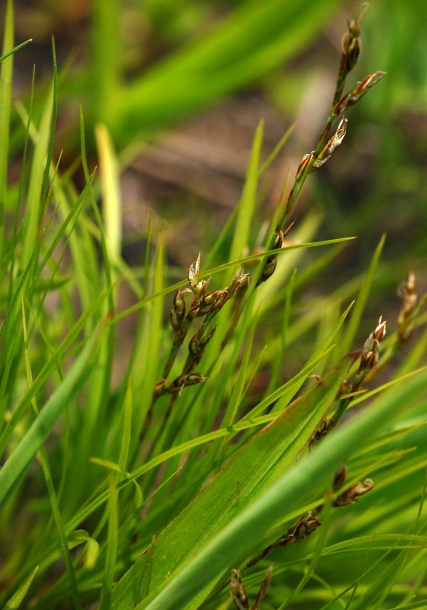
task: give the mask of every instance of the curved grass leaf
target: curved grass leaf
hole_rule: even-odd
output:
[[[168,579],[144,601],[137,606],[138,610],[167,610],[179,607],[185,608],[186,601],[197,595],[202,587],[209,587],[226,569],[231,567],[255,545],[283,514],[285,506],[287,511],[295,509],[303,497],[307,496],[312,488],[322,483],[327,484],[335,469],[347,460],[350,454],[358,448],[362,441],[372,436],[393,417],[403,409],[408,399],[414,400],[427,392],[427,376],[425,373],[411,379],[405,387],[382,396],[370,410],[362,413],[325,439],[318,448],[303,459],[267,488],[261,496],[243,510],[226,526],[200,549],[194,552],[187,561],[183,558],[176,570],[175,574],[168,575]]]
[[[152,559],[150,587],[151,592],[161,585],[170,572],[179,568],[182,563],[205,545],[257,498],[262,497],[268,487],[293,465],[298,455],[308,442],[320,419],[333,400],[348,364],[344,361],[324,378],[321,383],[315,385],[285,410],[269,425],[250,439],[215,478],[197,497],[168,527],[155,541]],[[101,606],[102,610],[108,609],[108,602],[117,610],[124,610],[134,606],[138,601],[136,594],[145,563],[145,555],[142,555],[113,591],[111,598]],[[197,599],[206,595],[216,582],[210,577],[198,593]],[[287,510],[284,504],[282,512]],[[228,567],[225,561],[223,568]]]
[[[121,144],[134,137],[136,128],[151,132],[186,116],[259,78],[295,55],[315,34],[339,4],[339,0],[322,0],[315,3],[305,0],[300,0],[297,4],[285,3],[281,0],[266,0],[262,2],[245,2],[215,29],[211,34],[191,43],[181,51],[154,66],[151,70],[129,86],[115,92],[114,117],[109,112],[114,139]]]
[[[70,371],[51,397],[17,447],[8,459],[0,472],[0,507],[5,504],[22,479],[38,451],[62,412],[85,381],[91,370],[91,362],[98,337],[94,335],[78,357]]]

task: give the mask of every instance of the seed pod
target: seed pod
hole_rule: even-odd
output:
[[[369,336],[365,342],[362,351],[359,366],[356,372],[353,390],[357,389],[360,385],[363,379],[367,374],[377,363],[379,359],[379,351],[381,343],[386,333],[386,321],[383,322],[380,316],[376,329]]]
[[[279,249],[282,247],[283,241],[283,233],[281,230],[277,235],[277,236],[272,249]]]
[[[312,515],[311,510],[305,515],[299,519],[291,530],[288,530],[287,534],[293,537],[295,542],[299,542],[305,540],[312,533],[321,525],[321,521],[316,517]]]
[[[314,157],[314,151],[311,152],[304,155],[297,169],[296,176],[296,181],[299,181],[302,177],[305,172],[312,161]]]
[[[172,328],[176,331],[180,329],[184,320],[185,316],[186,305],[185,301],[183,297],[184,293],[191,292],[188,288],[183,290],[178,289],[174,297],[173,305],[170,311],[170,317]]]
[[[353,69],[357,62],[361,51],[360,30],[356,21],[352,21],[349,25],[349,31],[345,33],[341,41],[342,51],[342,56],[340,72],[344,75],[348,73]]]
[[[377,71],[365,77],[362,81],[358,82],[356,88],[342,97],[342,98],[335,107],[335,113],[337,116],[343,112],[344,112],[353,106],[366,94],[368,90],[374,86],[383,78],[386,73],[382,71]]]
[[[275,257],[275,258],[266,263],[266,264],[262,272],[260,280],[260,283],[265,281],[270,277],[272,276],[276,268],[277,264],[277,257]]]
[[[198,284],[198,280],[200,269],[200,252],[197,259],[197,260],[190,265],[188,272],[188,280],[191,288],[195,293],[197,290]]]
[[[161,380],[155,384],[153,392],[153,398],[156,398],[165,394],[170,393],[170,389],[172,388],[172,383],[165,379]]]
[[[231,298],[237,290],[241,288],[246,282],[249,276],[249,274],[244,273],[243,267],[240,267],[234,276],[230,284],[226,290],[228,291],[228,298]]]
[[[200,304],[199,310],[197,315],[202,316],[207,314],[211,312],[215,307],[216,302],[220,295],[221,291],[213,291],[204,296]]]
[[[334,151],[342,142],[346,134],[347,124],[348,122],[346,118],[343,118],[340,123],[335,134],[328,142],[324,148],[320,153],[317,158],[313,163],[311,171],[313,172],[320,168],[331,156]]]
[[[269,588],[271,581],[273,566],[270,566],[268,569],[262,582],[257,596],[255,601],[252,607],[252,610],[259,610],[259,607],[267,592]]]
[[[352,385],[349,380],[344,379],[341,383],[339,389],[337,393],[337,397],[338,399],[343,396],[350,393],[352,390]]]
[[[240,571],[232,569],[231,572],[231,590],[230,592],[231,598],[238,610],[249,610],[249,602],[247,594],[241,578]]]
[[[359,498],[372,490],[374,486],[374,482],[370,479],[366,479],[363,483],[359,482],[354,485],[338,496],[335,499],[332,503],[332,507],[344,507],[356,503]]]
[[[333,483],[333,491],[335,492],[339,490],[341,488],[345,481],[347,477],[347,467],[344,465],[335,472]]]

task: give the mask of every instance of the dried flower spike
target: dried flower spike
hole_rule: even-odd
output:
[[[362,482],[357,483],[335,498],[332,504],[333,507],[344,507],[356,503],[359,498],[369,492],[374,488],[374,482],[370,479],[366,479],[363,484]]]
[[[188,272],[188,278],[190,286],[194,293],[196,293],[198,288],[198,280],[200,269],[200,263],[201,257],[200,252],[197,259],[197,260],[190,265]]]
[[[397,320],[398,324],[398,332],[397,330],[399,345],[401,346],[410,338],[413,329],[411,324],[413,315],[417,304],[416,281],[415,273],[409,271],[405,280],[399,288],[398,293],[402,299],[402,303]]]
[[[252,607],[252,610],[259,610],[259,606],[266,594],[269,588],[271,581],[273,569],[273,566],[269,566],[262,582],[258,593],[255,601]]]
[[[249,599],[239,571],[237,570],[231,570],[230,580],[231,580],[230,584],[231,588],[230,594],[231,598],[238,610],[249,610]],[[270,565],[265,575],[260,587],[255,601],[250,610],[260,610],[260,605],[266,594],[270,585],[273,567]]]
[[[335,472],[333,483],[333,491],[336,492],[342,487],[347,477],[347,467],[344,465]]]
[[[356,88],[344,96],[335,107],[336,116],[349,109],[353,106],[366,94],[368,90],[374,86],[384,77],[386,73],[382,71],[376,71],[363,79],[362,81],[358,82]]]
[[[200,333],[199,331],[190,339],[189,346],[189,352],[193,362],[198,363],[202,357],[205,348],[208,343],[216,331],[216,327],[215,327],[205,336],[200,337]]]
[[[185,293],[192,292],[187,288],[183,290],[179,289],[174,296],[173,305],[170,311],[170,319],[173,330],[178,331],[182,326],[184,322],[185,317],[186,305],[185,300],[183,296]]]
[[[359,22],[365,14],[368,5],[365,3],[362,7],[362,11],[358,17],[348,22],[348,29],[341,41],[341,49],[342,51],[340,65],[338,76],[338,82],[333,104],[336,104],[340,99],[345,80],[348,75],[357,63],[361,51],[360,30]]]
[[[378,324],[373,333],[370,334],[363,347],[358,370],[356,371],[355,380],[353,386],[353,391],[355,391],[360,385],[363,379],[372,368],[377,364],[379,357],[379,351],[381,343],[386,333],[386,321],[382,322],[382,317],[380,317]]]
[[[238,610],[249,610],[249,602],[247,594],[241,578],[240,571],[232,569],[231,572],[231,587],[230,596]]]
[[[331,156],[334,151],[342,142],[346,134],[347,124],[348,122],[346,118],[343,118],[340,123],[335,134],[328,142],[324,148],[320,153],[317,158],[313,163],[311,171],[315,171],[321,167]]]

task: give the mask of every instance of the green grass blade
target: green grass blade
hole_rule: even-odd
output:
[[[36,567],[31,574],[8,601],[5,606],[3,610],[17,610],[21,604],[38,570],[38,567]]]
[[[306,0],[301,0],[297,5],[283,4],[282,0],[267,0],[263,2],[244,2],[209,35],[205,35],[163,62],[159,62],[149,72],[129,86],[116,92],[115,116],[110,120],[114,128],[113,134],[116,142],[125,142],[134,136],[136,129],[151,131],[189,115],[223,96],[248,84],[294,56],[318,31],[324,21],[339,4],[339,0],[323,0],[314,4]]]
[[[0,473],[0,507],[5,504],[14,490],[21,481],[40,447],[49,434],[56,421],[71,399],[83,384],[91,369],[90,364],[96,344],[97,338],[95,335],[89,342],[78,357],[72,368],[47,403],[38,417],[4,465]]]
[[[256,202],[260,158],[263,136],[263,121],[258,126],[254,138],[242,197],[239,203],[239,209],[235,231],[230,253],[230,259],[235,260],[241,257],[244,249],[249,243],[251,225]]]
[[[28,189],[27,204],[27,216],[25,220],[25,226],[20,263],[21,269],[24,269],[30,259],[35,247],[39,231],[43,208],[42,207],[45,203],[42,199],[42,194],[44,187],[44,179],[46,164],[46,159],[48,152],[50,140],[50,127],[52,122],[54,98],[53,97],[53,85],[49,92],[38,130],[38,135],[31,168],[30,180]]]
[[[92,76],[91,83],[94,103],[98,122],[110,124],[114,119],[114,113],[117,96],[117,92],[120,82],[120,46],[120,29],[118,25],[120,21],[120,2],[116,0],[95,0],[94,5],[94,11],[92,23],[93,64],[91,72]]]
[[[8,0],[7,4],[4,29],[3,50],[3,55],[4,61],[0,69],[0,261],[3,266],[3,249],[5,240],[4,229],[4,216],[7,188],[7,181],[9,146],[9,137],[12,87],[13,59],[12,54],[15,51],[12,49],[14,42],[14,28],[13,5],[11,0]]]
[[[122,222],[120,186],[119,179],[118,164],[114,153],[113,146],[110,135],[105,125],[101,124],[97,126],[96,133],[97,145],[100,162],[100,172],[101,174],[100,183],[103,205],[106,244],[108,256],[111,262],[116,265],[121,256]]]
[[[47,151],[43,181],[41,192],[41,203],[44,207],[43,212],[42,223],[40,229],[44,226],[45,218],[50,197],[49,180],[53,155],[53,150],[57,118],[58,108],[58,85],[57,62],[55,45],[53,35],[52,37],[52,48],[53,70],[52,93],[51,123],[50,130],[43,129],[44,125],[42,127],[41,132],[43,135],[46,130],[49,135],[49,139]],[[57,171],[55,168],[54,177]]]
[[[220,272],[226,269],[231,268],[267,257],[274,253],[279,256],[289,251],[307,248],[319,247],[353,240],[355,237],[349,237],[315,242],[310,242],[283,247],[279,250],[270,250],[257,254],[252,255],[219,265],[206,271],[200,272],[199,278],[202,279]],[[113,322],[117,322],[133,312],[137,311],[153,300],[162,297],[167,294],[174,292],[188,283],[188,280],[183,280],[172,285],[144,299],[135,305],[128,308],[119,314],[114,318]]]
[[[283,505],[289,510],[296,508],[300,498],[321,482],[325,484],[339,465],[347,460],[349,455],[358,448],[362,440],[370,437],[387,422],[405,407],[405,400],[409,395],[413,398],[425,394],[427,386],[427,374],[412,379],[404,389],[382,397],[370,411],[361,414],[325,439],[319,447],[305,458],[301,460],[265,491],[262,496],[245,509],[201,550],[179,568],[175,576],[171,575],[164,585],[138,606],[138,610],[165,610],[175,608],[198,593],[202,585],[206,585],[221,575],[226,568],[231,566],[249,551],[261,538],[275,522],[283,516]]]
[[[62,552],[70,584],[70,590],[75,610],[82,610],[75,573],[68,547],[64,526],[52,477],[52,471],[50,466],[46,448],[43,443],[39,449],[43,472],[45,479],[53,516],[58,532]],[[24,299],[22,299],[22,307],[23,329],[26,367],[28,383],[30,389],[33,384],[33,378],[32,374],[28,348],[28,340],[27,329],[24,306]],[[34,417],[36,422],[39,415],[36,398],[34,396],[31,402]]]
[[[374,279],[377,268],[385,241],[385,235],[383,235],[376,249],[360,291],[346,332],[340,345],[341,355],[343,355],[350,351],[358,329]]]
[[[200,549],[228,523],[257,497],[263,496],[268,486],[293,464],[298,454],[304,447],[335,394],[343,374],[343,364],[326,377],[321,384],[315,386],[305,395],[276,418],[270,425],[250,439],[213,481],[179,516],[157,539],[154,549],[151,583],[152,590],[158,587],[165,577],[163,555],[168,552],[168,570],[175,570],[188,556],[194,556],[196,549]],[[113,591],[111,602],[117,610],[132,607],[136,601],[132,594],[135,590],[134,583],[139,580],[144,564],[143,556],[125,576]],[[208,592],[205,588],[209,580],[199,589]],[[238,492],[238,501],[231,502]]]
[[[11,50],[4,54],[0,57],[0,62],[2,62],[9,57],[14,54],[21,49],[31,42],[32,42],[32,39],[29,39],[18,45]]]
[[[234,423],[243,395],[249,362],[255,330],[255,324],[249,332],[244,351],[242,361],[240,366],[236,383],[223,420],[220,427],[228,427]]]
[[[259,170],[259,176],[261,176],[270,166],[281,152],[284,146],[295,129],[296,123],[293,123],[288,129],[282,137],[278,143],[262,165]]]
[[[108,531],[107,548],[105,565],[103,582],[101,591],[100,600],[101,604],[112,588],[113,584],[116,560],[118,540],[118,527],[119,523],[118,508],[118,491],[116,485],[114,476],[111,476],[110,497],[108,507],[109,514],[108,525]]]

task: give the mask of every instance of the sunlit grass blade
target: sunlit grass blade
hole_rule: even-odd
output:
[[[14,26],[13,5],[11,0],[8,0],[7,4],[4,29],[3,48],[2,57],[0,60],[4,60],[0,68],[0,261],[3,266],[3,250],[5,241],[4,228],[4,214],[7,189],[8,155],[9,155],[9,136],[11,104],[12,79],[13,67],[13,58],[11,55],[18,49],[12,49],[14,42]]]
[[[60,544],[68,575],[70,586],[71,597],[76,610],[81,610],[82,608],[78,591],[76,578],[74,569],[69,551],[61,513],[59,507],[58,500],[52,478],[52,472],[45,445],[42,443],[39,449],[40,457],[44,476],[51,505],[53,518],[57,527]],[[24,299],[22,299],[22,311],[23,329],[27,377],[29,388],[33,383],[33,378],[29,356],[27,326],[24,305]],[[31,402],[35,422],[39,414],[36,398],[34,396]]]
[[[220,272],[226,269],[268,257],[273,253],[279,256],[289,251],[307,248],[319,247],[349,241],[355,239],[354,237],[348,237],[316,242],[311,242],[282,247],[280,250],[269,250],[216,266],[207,270],[201,271],[199,277],[202,279]],[[189,281],[183,280],[168,287],[157,293],[145,298],[135,305],[128,308],[116,316],[114,320],[116,322],[130,314],[142,308],[149,302],[153,300],[175,291],[179,288],[185,286]]]
[[[193,556],[196,548],[202,549],[214,532],[218,532],[257,497],[264,494],[269,485],[293,464],[298,454],[304,447],[314,430],[320,418],[333,398],[341,379],[343,365],[327,376],[323,384],[317,385],[291,407],[283,412],[275,421],[248,441],[214,480],[158,538],[154,547],[152,574],[150,589],[154,589],[164,580],[164,565],[161,559],[166,548],[170,557],[169,568],[180,565],[185,557]],[[112,603],[119,609],[124,609],[136,601],[132,597],[133,583],[138,579],[144,564],[144,558],[140,559],[126,575],[113,592]],[[205,590],[212,577],[212,571],[209,580],[205,580],[198,593]],[[238,500],[234,502],[229,501],[238,493]],[[172,559],[172,553],[177,553],[176,557]],[[189,531],[189,523],[193,524]],[[227,567],[224,562],[222,569]]]
[[[240,88],[293,56],[318,30],[322,21],[339,3],[335,0],[324,0],[314,5],[306,1],[299,3],[298,7],[283,4],[278,0],[268,0],[261,5],[257,3],[244,3],[207,36],[192,42],[179,52],[154,66],[149,72],[129,86],[117,91],[114,118],[110,118],[116,141],[124,141],[135,134],[136,125],[144,132],[172,123],[234,90]],[[169,95],[165,98],[164,91],[169,91]]]
[[[69,401],[80,388],[90,372],[90,364],[98,337],[96,335],[88,343],[77,359],[72,368],[63,381],[59,386],[20,443],[8,459],[0,472],[0,506],[9,500],[10,495],[21,481],[40,447]]]
[[[249,242],[251,224],[256,202],[261,149],[263,137],[263,121],[258,126],[254,138],[242,197],[239,203],[239,210],[230,253],[230,260],[236,260],[242,256],[244,248]]]
[[[100,181],[103,205],[106,246],[109,259],[115,265],[120,258],[121,254],[122,220],[120,188],[117,160],[114,153],[113,146],[110,135],[105,125],[98,125],[96,131],[97,142],[101,176]]]
[[[343,355],[350,351],[358,329],[367,301],[370,292],[373,284],[377,268],[381,254],[385,241],[385,235],[383,235],[377,247],[371,262],[360,292],[356,300],[356,304],[351,317],[349,325],[340,345],[341,353]]]
[[[112,588],[114,575],[117,551],[119,518],[118,511],[118,493],[114,478],[112,475],[111,481],[108,510],[109,515],[108,524],[108,530],[107,547],[103,581],[100,598],[101,604]]]
[[[294,122],[288,129],[270,154],[266,160],[261,166],[259,170],[260,177],[270,166],[281,152],[284,146],[293,132],[296,124]]]
[[[91,88],[98,121],[109,124],[114,120],[117,91],[120,84],[120,49],[123,42],[117,27],[120,20],[120,5],[118,0],[96,0],[94,4],[94,12],[92,24],[93,62]]]
[[[174,608],[199,591],[201,583],[208,584],[211,580],[219,577],[227,565],[231,565],[247,552],[282,515],[284,504],[289,511],[296,507],[301,496],[306,495],[312,486],[317,486],[321,481],[326,483],[340,463],[345,462],[351,452],[357,449],[362,439],[371,436],[391,416],[395,415],[403,408],[402,400],[406,395],[417,396],[425,394],[427,375],[410,380],[405,389],[382,398],[374,408],[358,417],[324,440],[320,446],[303,460],[301,460],[275,483],[265,491],[260,499],[256,500],[217,535],[196,555],[180,567],[176,575],[169,578],[167,582],[138,606],[138,610],[146,609],[151,610]]]
[[[3,610],[17,610],[20,606],[38,570],[38,567],[36,567],[31,574],[7,602]]]
[[[97,311],[104,301],[109,292],[105,291],[99,295],[97,299],[93,302],[91,308],[84,313],[77,321],[54,354],[45,364],[36,378],[32,386],[20,401],[13,412],[0,437],[0,456],[4,452],[16,426],[18,425],[25,411],[29,407],[31,399],[42,386],[58,361],[78,336],[85,324],[88,316],[92,315],[94,311]],[[95,334],[87,343],[92,344],[94,340]]]
[[[54,89],[52,85],[49,91],[46,103],[39,126],[37,140],[35,145],[28,190],[28,211],[25,221],[25,228],[20,259],[21,270],[25,267],[30,259],[35,247],[39,230],[41,229],[40,224],[46,201],[42,201],[42,195],[46,187],[44,188],[46,161],[51,140],[50,135],[50,129],[52,121],[54,100]]]

